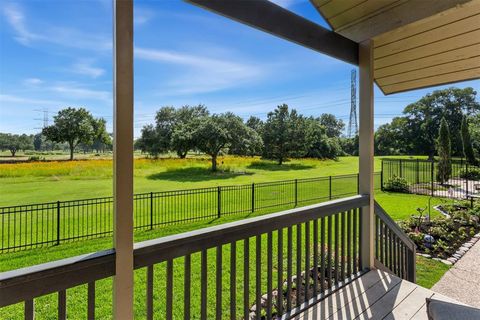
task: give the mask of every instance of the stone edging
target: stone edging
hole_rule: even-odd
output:
[[[447,265],[452,265],[456,263],[465,254],[476,242],[480,240],[480,233],[475,234],[471,239],[460,246],[454,254],[450,257],[445,260],[445,259],[436,258],[432,258],[430,254],[417,253],[417,255],[439,261]]]

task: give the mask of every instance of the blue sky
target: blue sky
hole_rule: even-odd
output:
[[[156,109],[166,105],[204,104],[213,112],[232,111],[245,118],[252,115],[262,118],[278,104],[285,103],[307,115],[318,115],[325,112],[332,113],[347,122],[350,108],[350,73],[352,66],[208,12],[178,0],[135,1],[135,135],[138,136],[142,126],[152,122]],[[1,0],[0,6],[0,132],[36,133],[42,125],[43,109],[48,110],[50,121],[57,111],[68,106],[85,107],[95,115],[106,119],[111,130],[112,108],[112,9],[110,0],[57,1],[45,0],[15,1]],[[404,106],[433,89],[425,89],[385,97],[377,88],[376,93],[376,126],[388,122],[392,117],[400,114]],[[275,0],[281,5],[324,26],[324,22],[307,0]],[[480,92],[480,80],[455,84],[459,87],[471,86]]]

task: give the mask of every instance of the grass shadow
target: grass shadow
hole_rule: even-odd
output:
[[[275,162],[271,161],[255,161],[248,165],[247,168],[252,169],[272,171],[283,171],[300,170],[304,170],[311,169],[315,167],[314,165],[310,165],[299,163],[284,163],[281,165]]]
[[[186,168],[182,168],[174,169],[163,172],[152,174],[146,177],[147,179],[154,180],[168,180],[173,181],[194,182],[203,181],[224,179],[228,179],[233,178],[239,176],[252,175],[252,172],[230,171],[232,170],[224,171],[220,168],[217,172],[212,172],[209,168],[195,167],[188,167]]]

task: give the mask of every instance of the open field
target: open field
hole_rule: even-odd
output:
[[[135,159],[135,193],[139,193],[207,187],[222,185],[247,184],[283,180],[307,178],[358,173],[358,157],[342,157],[337,160],[321,160],[311,159],[293,160],[281,166],[269,161],[264,161],[256,157],[236,157],[226,156],[219,159],[219,172],[214,174],[209,171],[210,159],[205,157],[193,157],[185,159],[168,158],[155,160],[147,159]],[[0,164],[0,206],[14,205],[79,199],[108,196],[112,195],[112,160],[104,159],[67,162],[34,162],[14,164]],[[375,170],[379,172],[381,165],[381,158],[377,157],[375,163]]]

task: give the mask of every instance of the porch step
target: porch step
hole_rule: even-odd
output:
[[[402,279],[383,271],[377,270],[372,270],[326,298],[302,313],[293,318],[297,320],[315,320],[366,319],[406,320],[408,319],[423,320],[427,320],[426,305],[426,298],[430,298],[462,304],[452,299]]]

